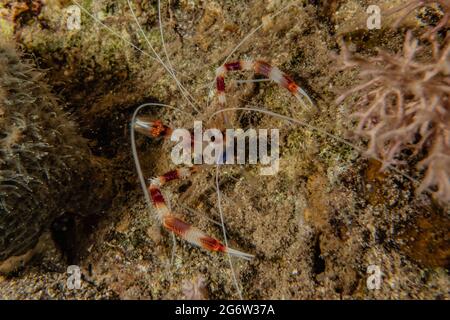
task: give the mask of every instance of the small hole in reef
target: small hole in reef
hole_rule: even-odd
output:
[[[186,181],[186,182],[179,186],[178,191],[179,193],[183,193],[187,191],[187,190],[192,184],[192,182],[190,181]]]

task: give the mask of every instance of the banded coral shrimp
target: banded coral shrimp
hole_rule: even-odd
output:
[[[318,235],[305,225],[303,220],[315,223],[319,222],[310,212],[321,212],[330,210],[328,204],[321,207],[320,201],[308,200],[302,193],[317,189],[322,184],[326,185],[322,178],[329,174],[321,172],[312,175],[312,179],[305,179],[300,177],[310,175],[308,167],[311,163],[313,154],[307,154],[306,149],[316,143],[313,133],[314,129],[312,123],[306,132],[302,131],[303,136],[300,142],[291,135],[284,137],[288,142],[294,144],[293,150],[302,150],[305,154],[302,160],[309,159],[309,164],[302,168],[291,165],[285,165],[282,175],[264,184],[249,171],[237,173],[232,172],[227,174],[225,181],[219,179],[217,174],[213,187],[209,184],[198,182],[209,177],[204,172],[193,180],[188,200],[189,206],[195,206],[194,211],[199,212],[205,205],[216,221],[220,218],[220,214],[214,213],[213,207],[218,207],[219,211],[223,210],[228,232],[231,240],[235,237],[240,238],[245,241],[237,241],[236,244],[247,251],[257,252],[259,261],[265,260],[265,264],[255,275],[251,274],[257,268],[253,262],[247,266],[238,262],[244,270],[237,274],[237,279],[246,280],[244,291],[248,292],[253,284],[264,282],[259,293],[253,293],[251,297],[272,296],[281,297],[285,295],[296,296],[291,291],[300,290],[301,286],[297,280],[293,286],[281,287],[289,282],[292,276],[306,280],[305,286],[311,291],[315,286],[315,275],[324,272],[321,262],[320,249],[316,249]],[[249,94],[248,89],[244,98],[238,96],[234,89],[228,106],[243,105],[241,99],[247,100],[255,94],[254,89],[263,87],[267,91],[273,90],[270,95],[266,93],[262,101],[272,107],[274,111],[270,111],[259,108],[251,108],[233,107],[231,111],[244,111],[239,114],[242,123],[249,125],[259,122],[260,126],[267,125],[273,121],[279,126],[283,125],[275,120],[259,119],[249,114],[260,112],[270,116],[276,116],[275,110],[281,112],[286,111],[298,117],[303,109],[295,105],[290,97],[277,89],[268,89],[264,85],[251,85]],[[283,269],[281,284],[274,284],[275,290],[270,289],[273,279],[264,284],[265,277],[261,273],[268,273],[278,269]],[[173,168],[168,157],[161,156],[161,163],[166,163],[160,168],[156,168],[153,173],[156,176]],[[351,199],[337,200],[342,193],[332,193],[332,198],[339,202],[338,209],[343,209],[347,206],[353,211]],[[230,280],[216,272],[210,272],[215,284]],[[187,89],[182,89],[183,99],[188,100],[190,96],[195,97],[200,96],[195,90],[188,93]],[[171,59],[171,65],[177,67],[177,71],[171,71],[171,76],[182,78],[181,68]],[[300,155],[288,154],[285,161],[294,163],[298,165]],[[213,72],[210,72],[221,64],[214,62],[214,67],[209,70],[209,80],[205,88],[211,87]],[[213,108],[201,108],[208,116],[213,115],[217,110]],[[280,61],[288,64],[289,58],[285,57],[280,59],[279,63],[273,63],[273,59],[266,59],[274,65],[280,65]],[[184,110],[189,110],[189,106],[199,109],[199,105],[192,100]],[[219,206],[222,201],[212,199],[219,194],[224,200],[222,210]],[[323,129],[321,133],[323,139],[328,142],[330,137],[325,134],[327,130]],[[264,48],[271,40],[264,39],[258,48]],[[176,197],[167,197],[175,206],[179,201]],[[257,181],[248,185],[243,176]],[[205,67],[201,65],[193,68],[193,74]],[[222,258],[216,258],[207,254],[206,259],[215,261]],[[304,91],[309,92],[308,87],[315,87],[307,81],[303,81],[308,85]],[[160,49],[167,54],[172,48],[167,47]],[[346,225],[345,217],[340,216],[340,223]],[[255,49],[251,48],[246,52],[250,57]],[[234,188],[241,191],[240,197],[235,195]],[[306,54],[311,58],[314,54],[312,49]],[[295,7],[295,13],[297,14],[304,9]],[[293,122],[292,117],[282,116],[286,120]],[[179,104],[172,101],[165,102],[173,106]],[[271,191],[271,197],[263,198],[267,194],[267,190]],[[165,115],[170,120],[163,122],[171,125],[170,115]],[[285,43],[283,43],[279,52],[283,53]],[[251,102],[256,105],[261,102],[256,99]],[[325,77],[326,69],[321,75],[321,81]],[[351,152],[347,150],[347,157],[352,158]],[[281,101],[287,104],[282,106],[276,105]],[[332,160],[338,163],[343,160],[338,158]],[[253,34],[262,29],[264,25],[260,26]],[[308,243],[307,247],[302,247],[302,242]],[[146,41],[142,42],[141,48],[146,46]],[[172,70],[168,63],[164,68]],[[272,47],[265,51],[268,56]],[[163,153],[169,154],[166,149],[162,148]],[[208,96],[202,87],[203,96]],[[234,216],[230,220],[230,213],[234,212]],[[304,122],[296,122],[302,125],[309,124]],[[179,95],[174,101],[180,101]],[[229,51],[230,54],[234,53],[234,49]],[[290,71],[291,76],[297,73]],[[177,86],[182,83],[178,79]],[[265,217],[260,217],[262,211]],[[218,181],[221,189],[217,188]],[[179,212],[184,210],[172,209]],[[301,17],[306,18],[304,12]],[[320,150],[317,154],[326,151]],[[204,75],[205,71],[198,73]],[[326,50],[326,45],[321,49]],[[306,270],[301,270],[304,265]],[[307,38],[311,41],[311,35]],[[198,39],[201,45],[202,39]],[[294,33],[298,34],[299,29]],[[139,34],[139,29],[135,32]],[[281,30],[281,34],[286,33]],[[221,233],[216,231],[216,235]]]

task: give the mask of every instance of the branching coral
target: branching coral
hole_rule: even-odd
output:
[[[450,79],[450,64],[449,60],[450,42],[448,41],[441,48],[435,41],[428,60],[418,58],[419,53],[423,53],[425,48],[420,46],[409,31],[405,39],[403,51],[400,55],[381,51],[374,57],[366,58],[354,57],[343,44],[340,58],[345,68],[358,67],[363,82],[338,98],[338,104],[353,93],[358,93],[359,98],[356,104],[357,111],[354,115],[359,121],[355,133],[369,139],[367,154],[368,156],[383,160],[383,165],[405,163],[399,160],[401,152],[407,149],[417,155],[425,153],[423,160],[418,165],[419,169],[425,169],[425,176],[417,191],[422,192],[429,187],[436,198],[444,202],[450,201]]]

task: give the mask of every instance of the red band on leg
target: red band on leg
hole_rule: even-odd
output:
[[[225,246],[215,239],[210,237],[203,237],[205,238],[201,238],[200,240],[204,248],[205,248],[212,251],[216,251],[225,252]]]
[[[183,236],[191,227],[189,224],[173,216],[168,216],[164,221],[164,227],[169,230],[180,236]]]
[[[216,79],[216,85],[217,91],[222,92],[226,91],[225,90],[225,86],[224,77],[220,76],[219,75]]]
[[[164,181],[164,182],[168,182],[180,178],[178,170],[173,170],[168,172],[163,175]]]
[[[235,61],[237,62],[233,62],[227,63],[223,66],[225,67],[227,71],[235,71],[240,70],[242,69],[241,62],[239,61]]]
[[[152,200],[155,205],[165,203],[164,197],[163,196],[161,192],[158,188],[150,186],[149,190]]]
[[[263,61],[256,61],[255,64],[255,72],[264,76],[269,77],[272,67],[271,65]]]

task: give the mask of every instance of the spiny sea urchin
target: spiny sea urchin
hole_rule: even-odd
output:
[[[90,172],[89,151],[85,140],[77,134],[76,125],[67,116],[43,79],[43,74],[35,69],[30,63],[24,62],[11,44],[0,41],[0,271],[9,271],[11,265],[8,260],[18,260],[17,257],[25,254],[36,245],[40,237],[50,225],[54,219],[69,209],[74,212],[86,203],[83,198],[89,191],[83,178]]]

